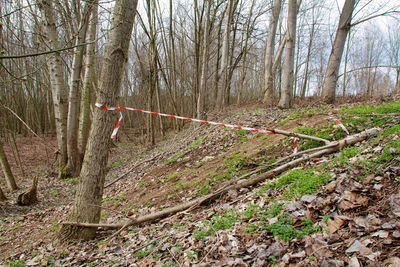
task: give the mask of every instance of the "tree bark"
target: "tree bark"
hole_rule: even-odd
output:
[[[78,142],[78,130],[79,124],[78,120],[79,116],[79,105],[81,81],[81,73],[83,62],[83,55],[85,50],[85,46],[79,46],[74,49],[71,77],[71,82],[69,92],[69,104],[67,124],[67,145],[68,161],[66,171],[66,175],[70,177],[75,177],[79,175],[80,169]],[[79,45],[85,41],[90,16],[93,5],[92,3],[86,3],[83,15],[79,25],[75,45]]]
[[[4,173],[7,185],[10,190],[17,190],[18,188],[17,184],[16,183],[12,172],[6,156],[4,151],[2,142],[0,139],[0,161],[3,172]]]
[[[201,71],[200,82],[200,86],[198,98],[197,102],[197,119],[205,119],[205,103],[207,91],[208,70],[209,44],[209,28],[210,16],[211,4],[210,0],[207,0],[204,2],[207,7],[207,11],[205,15],[205,19],[203,31],[204,32],[202,50]]]
[[[79,122],[79,132],[78,145],[80,165],[82,164],[83,159],[88,139],[91,121],[90,118],[90,105],[92,101],[93,97],[94,88],[94,84],[96,84],[96,76],[94,68],[95,60],[95,53],[96,43],[91,43],[87,46],[86,53],[86,62],[84,76],[84,82],[82,94],[81,105],[81,114]],[[89,23],[89,27],[88,31],[87,42],[91,42],[95,41],[96,37],[96,32],[98,21],[98,7],[97,0],[95,0],[93,4],[94,5],[92,10],[91,19]]]
[[[7,199],[0,186],[0,201],[3,201],[7,200]]]
[[[56,122],[56,128],[58,145],[59,161],[59,178],[63,178],[65,173],[65,168],[68,160],[67,153],[67,98],[66,87],[64,79],[64,73],[62,63],[62,59],[58,51],[47,56],[47,63],[52,91],[54,110],[54,114]],[[52,1],[46,0],[37,1],[43,17],[43,27],[50,50],[55,50],[60,48],[56,26],[56,19],[54,14],[54,10],[52,5]]]
[[[101,211],[101,204],[110,145],[110,135],[115,124],[117,114],[100,109],[95,109],[92,127],[90,133],[86,153],[81,172],[81,177],[72,211],[69,217],[70,220],[78,222],[99,222]],[[116,105],[120,92],[124,70],[128,57],[128,52],[135,14],[138,0],[117,0],[115,4],[113,18],[110,32],[108,38],[101,74],[99,91],[97,97],[97,101],[111,106]],[[89,229],[84,227],[68,226],[64,225],[60,230],[58,236],[58,240],[62,242],[74,239],[90,239],[94,236],[96,229]]]
[[[328,62],[328,64],[324,79],[322,90],[322,100],[326,103],[332,103],[335,101],[338,76],[338,73],[345,44],[347,36],[351,26],[351,19],[355,4],[355,0],[346,0],[343,7],[342,12],[339,19],[339,22],[334,42]]]
[[[225,28],[223,36],[222,51],[221,66],[219,70],[220,71],[219,76],[222,80],[222,84],[218,87],[217,104],[217,108],[221,108],[227,105],[226,100],[226,96],[225,96],[228,77],[229,57],[230,31],[234,9],[235,3],[238,0],[232,0],[228,1],[228,5],[226,9],[227,14],[226,15]]]
[[[283,83],[281,95],[278,105],[281,108],[288,108],[291,106],[292,90],[293,86],[294,58],[294,54],[296,35],[296,29],[297,7],[296,0],[289,0],[288,13],[288,28],[287,26],[288,37],[286,41],[286,45],[285,58],[283,69],[284,72],[283,77]]]
[[[265,67],[264,82],[264,94],[263,103],[267,105],[272,105],[275,98],[275,90],[273,84],[274,75],[272,66],[273,66],[274,53],[275,47],[275,41],[276,31],[282,4],[282,0],[275,0],[269,26],[268,38],[266,47],[264,67]]]

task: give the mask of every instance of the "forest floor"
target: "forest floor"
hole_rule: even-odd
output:
[[[378,135],[335,153],[313,159],[253,186],[230,191],[215,200],[159,220],[124,229],[115,236],[116,230],[99,229],[94,240],[63,245],[56,243],[57,231],[71,209],[78,179],[57,180],[55,157],[56,138],[18,137],[17,143],[25,176],[17,164],[15,150],[9,141],[4,146],[21,191],[8,192],[1,176],[0,183],[9,200],[0,204],[0,266],[193,266],[400,266],[400,101],[370,102],[350,103],[334,106],[307,103],[290,110],[266,109],[258,104],[230,108],[225,111],[209,114],[209,120],[257,128],[278,129],[316,136],[332,141],[345,138],[346,134],[332,118],[338,118],[352,135],[373,127],[380,127]],[[120,129],[120,138],[111,152],[103,199],[101,223],[116,223],[129,217],[150,214],[212,193],[254,169],[268,166],[283,157],[293,153],[293,139],[282,135],[267,135],[191,123],[178,133],[170,133],[153,147],[139,145],[130,134],[129,129]],[[16,196],[31,185],[33,175],[39,175],[39,203],[26,208],[15,204]],[[298,143],[299,151],[319,146],[318,142],[301,139]],[[252,174],[248,179],[257,176],[261,172]]]

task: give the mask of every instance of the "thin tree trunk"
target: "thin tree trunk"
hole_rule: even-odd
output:
[[[312,45],[315,32],[315,24],[316,24],[313,20],[313,22],[310,35],[309,38],[308,48],[307,52],[306,61],[305,71],[304,80],[301,91],[301,98],[305,98],[307,85],[308,82],[309,66],[311,54]],[[313,10],[313,19],[314,17],[314,8]]]
[[[286,46],[284,67],[283,68],[284,73],[282,91],[280,99],[278,106],[281,108],[289,108],[291,105],[291,93],[293,86],[293,76],[294,54],[296,35],[296,29],[297,7],[296,0],[289,0],[288,13],[288,37]]]
[[[265,55],[265,60],[264,65],[265,69],[264,80],[264,90],[263,88],[264,94],[263,103],[267,105],[272,105],[276,97],[275,92],[273,81],[275,75],[273,71],[273,64],[275,45],[275,41],[276,31],[282,4],[282,0],[275,0],[274,3],[272,14],[270,19],[268,36]]]
[[[227,81],[228,71],[229,57],[230,29],[231,27],[232,17],[234,9],[233,8],[237,0],[231,0],[233,1],[228,1],[228,5],[226,9],[227,14],[225,19],[225,28],[223,36],[222,51],[221,66],[219,70],[220,71],[219,76],[222,80],[222,84],[218,87],[217,104],[217,108],[222,108],[227,104],[225,95],[226,91],[225,89]]]
[[[202,50],[203,50],[201,65],[200,88],[198,97],[197,112],[197,119],[205,119],[205,103],[207,91],[208,70],[209,44],[209,28],[210,16],[211,4],[210,0],[205,0],[205,5],[207,5],[207,10],[204,25],[203,31],[204,33]]]
[[[90,117],[90,105],[92,101],[93,97],[94,87],[93,85],[97,79],[95,75],[94,67],[95,61],[95,53],[96,43],[91,43],[87,45],[86,56],[86,62],[84,75],[84,82],[82,94],[81,105],[81,116],[79,122],[79,129],[78,148],[80,156],[80,166],[82,163],[83,159],[89,134],[90,126],[91,122]],[[96,37],[96,32],[98,21],[98,7],[97,0],[95,0],[93,3],[92,13],[88,31],[87,42],[91,42],[95,41]]]
[[[85,46],[79,46],[74,49],[74,53],[72,65],[71,79],[71,83],[69,91],[69,106],[67,124],[67,144],[68,160],[66,172],[67,176],[75,177],[79,175],[80,168],[78,144],[79,108],[80,91],[81,81],[81,73],[83,62],[83,55],[85,50]],[[77,37],[74,45],[78,45],[85,42],[90,15],[93,4],[91,3],[87,3],[84,8],[84,13],[78,29]]]
[[[18,188],[17,183],[16,185],[15,179],[12,172],[6,156],[4,151],[2,142],[0,139],[0,162],[2,167],[3,173],[4,173],[7,185],[10,190],[17,190]]]
[[[348,59],[350,43],[351,31],[349,31],[349,37],[347,39],[347,43],[345,57],[344,69],[343,80],[343,89],[342,96],[345,97],[346,93],[346,87],[347,71]]]
[[[50,81],[52,89],[52,93],[54,109],[54,116],[56,121],[56,125],[59,159],[59,178],[63,178],[65,174],[65,168],[68,160],[67,153],[67,95],[61,56],[59,52],[47,55],[47,64],[50,77]],[[56,19],[54,14],[54,10],[52,5],[52,1],[46,0],[38,0],[39,7],[43,16],[43,24],[46,40],[51,50],[55,50],[60,48],[56,26]]]
[[[7,199],[0,186],[0,201],[3,201],[7,200]]]
[[[338,76],[338,73],[345,44],[348,33],[350,31],[352,14],[354,9],[355,4],[355,0],[346,0],[343,7],[341,15],[340,14],[339,22],[333,46],[332,47],[324,80],[322,90],[322,98],[324,102],[328,103],[332,103],[335,101]]]
[[[116,117],[115,113],[96,108],[94,111],[93,121],[85,157],[80,177],[81,177],[72,211],[69,216],[70,220],[78,222],[99,222],[101,213],[101,204],[110,145],[110,135],[115,124]],[[108,38],[101,74],[99,91],[97,97],[97,101],[106,105],[116,106],[122,82],[122,78],[128,57],[128,52],[135,14],[138,0],[117,0],[115,4],[113,18],[110,32]],[[73,239],[90,239],[94,236],[96,229],[90,229],[82,227],[66,226],[61,227],[58,237],[61,242]]]

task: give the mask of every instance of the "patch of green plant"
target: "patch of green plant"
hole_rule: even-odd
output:
[[[185,154],[184,152],[181,152],[176,154],[166,161],[166,163],[174,163],[178,161],[178,159],[183,158]]]
[[[280,126],[284,126],[289,120],[290,119],[284,119],[280,121],[279,124]]]
[[[103,203],[111,203],[109,202],[116,204],[118,204],[126,199],[125,195],[123,194],[125,193],[121,193],[113,197],[108,198],[104,198],[103,201]]]
[[[271,189],[279,189],[287,186],[283,193],[283,197],[287,200],[291,200],[295,197],[300,197],[306,194],[313,194],[317,192],[321,187],[329,182],[332,176],[328,173],[318,173],[313,169],[295,169],[287,172],[281,175],[277,180],[270,183],[264,186],[260,191],[262,195],[266,190]]]
[[[200,144],[207,138],[204,136],[202,136],[200,137],[192,142],[193,143],[190,143],[188,147],[191,149],[197,148],[199,144]]]
[[[278,237],[278,238],[287,242],[298,237],[301,238],[305,236],[321,230],[319,226],[314,226],[314,224],[311,220],[307,219],[302,220],[300,227],[297,228],[293,226],[293,219],[289,217],[289,213],[284,213],[278,217],[278,221],[272,224],[266,226],[265,229],[269,230],[273,235]]]
[[[179,178],[180,177],[180,173],[179,172],[175,172],[170,174],[166,177],[165,178],[164,176],[163,183],[167,183],[171,181],[173,181]]]
[[[345,107],[341,108],[341,111],[345,113],[353,115],[358,114],[373,114],[371,113],[379,114],[396,113],[400,112],[400,102],[396,102],[392,101],[394,102],[388,102],[381,105],[376,106],[368,105],[360,105],[352,107]]]
[[[209,181],[205,181],[203,185],[203,186],[200,187],[199,192],[200,195],[206,195],[212,192],[213,191],[212,186],[213,188],[213,184]]]
[[[118,160],[120,161],[113,162],[108,164],[107,168],[111,169],[119,167],[123,165],[124,165],[125,161],[123,160]]]
[[[274,202],[269,210],[268,209],[267,216],[268,218],[272,218],[278,216],[282,210],[283,209],[283,205],[278,203],[279,202]]]
[[[147,201],[145,204],[146,207],[149,208],[153,206],[154,205],[151,201]]]
[[[210,221],[206,221],[203,228],[195,230],[194,234],[194,238],[197,239],[203,239],[208,236],[212,235],[218,231],[224,229],[228,229],[232,227],[234,223],[240,221],[240,215],[238,214],[233,210],[230,210],[226,212],[221,214],[214,214]]]
[[[76,184],[78,182],[79,178],[80,177],[75,177],[77,178],[68,178],[64,179],[64,182],[68,184]]]
[[[147,249],[144,249],[134,254],[133,256],[139,259],[144,258],[148,256],[153,252],[155,248],[153,247],[151,247]]]
[[[382,133],[382,135],[385,137],[387,137],[391,135],[398,134],[400,133],[400,124],[397,124],[390,127],[391,128],[385,129]]]
[[[241,143],[248,141],[248,139],[246,135],[247,132],[245,130],[241,129],[236,129],[236,132],[241,138],[240,144]]]
[[[55,222],[53,222],[51,227],[50,230],[51,232],[55,232],[58,231],[59,227],[59,224]]]
[[[21,259],[16,261],[10,262],[9,262],[7,266],[10,267],[24,267],[25,265],[25,260],[23,259]]]
[[[161,266],[164,267],[168,267],[176,265],[175,264],[175,262],[171,261],[169,261],[165,263]]]
[[[186,251],[185,253],[188,258],[190,259],[194,259],[197,254],[198,256],[198,252],[196,251]]]
[[[310,108],[308,107],[296,110],[296,111],[291,114],[290,114],[289,118],[292,119],[296,119],[302,117],[314,115],[318,113],[321,113],[325,107],[324,106],[320,106],[322,107]]]
[[[181,181],[180,181],[177,186],[177,188],[181,191],[185,189],[186,187],[186,185]]]

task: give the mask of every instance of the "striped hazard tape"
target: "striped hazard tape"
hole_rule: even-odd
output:
[[[345,132],[346,132],[347,135],[349,135],[349,132],[346,128],[338,119],[331,117],[331,119],[335,121],[343,130]]]
[[[274,132],[269,130],[265,130],[235,125],[202,120],[191,118],[173,115],[155,112],[132,108],[119,106],[120,107],[112,107],[108,106],[98,103],[94,104],[99,108],[103,109],[113,111],[111,110],[116,110],[120,112],[120,117],[117,124],[114,129],[112,133],[111,138],[115,138],[121,123],[123,117],[121,111],[122,109],[127,110],[140,112],[155,115],[161,116],[178,119],[194,122],[197,122],[207,124],[220,126],[230,128],[237,129],[254,132],[269,134],[277,134]]]

